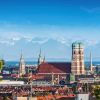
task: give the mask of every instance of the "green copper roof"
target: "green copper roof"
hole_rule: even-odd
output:
[[[78,47],[83,47],[83,43],[81,42],[76,42],[72,43],[72,46],[77,48]]]

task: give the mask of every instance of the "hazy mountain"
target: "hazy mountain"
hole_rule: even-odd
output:
[[[19,59],[21,52],[22,52],[24,56],[27,59],[25,60],[30,59],[30,60],[35,58],[36,59],[38,57],[40,49],[41,47],[42,52],[42,56],[45,56],[47,60],[49,58],[51,59],[49,60],[56,59],[62,59],[66,61],[67,60],[69,61],[71,58],[71,46],[72,40],[65,40],[67,41],[62,40],[55,38],[57,39],[49,38],[41,38],[35,37],[37,38],[29,39],[25,38],[21,38],[17,40],[10,40],[0,41],[0,54],[1,58],[3,57],[8,60],[12,60],[12,59],[16,60],[20,60]],[[87,45],[88,43],[84,41],[85,47],[85,60],[89,60],[89,55],[91,50],[93,55],[94,60],[99,60],[100,54],[99,50],[100,46],[100,43],[95,44]]]

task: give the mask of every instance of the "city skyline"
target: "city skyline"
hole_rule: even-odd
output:
[[[2,0],[4,1],[0,1],[0,57],[9,60],[18,60],[22,51],[23,54],[25,58],[36,58],[38,57],[40,48],[42,49],[42,54],[46,56],[46,58],[61,58],[69,60],[71,59],[71,44],[76,41],[82,41],[85,47],[85,59],[89,61],[90,52],[91,50],[92,54],[93,60],[100,60],[100,51],[99,53],[100,47],[100,38],[99,40],[100,34],[100,18],[99,20],[100,14],[100,1],[98,0],[97,1],[93,0],[41,0],[8,0]]]

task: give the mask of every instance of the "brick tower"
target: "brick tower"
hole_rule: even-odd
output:
[[[84,48],[82,43],[80,42],[74,42],[72,45],[72,57],[71,70],[72,74],[76,75],[80,75],[85,73],[84,64]]]

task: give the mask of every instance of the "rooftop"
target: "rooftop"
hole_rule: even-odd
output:
[[[65,63],[67,62],[48,62],[40,64],[38,69],[38,73],[70,73],[71,71],[71,63],[69,62]]]

